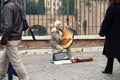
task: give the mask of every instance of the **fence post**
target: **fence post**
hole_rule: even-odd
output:
[[[26,0],[22,0],[25,2],[23,2],[24,10],[24,14],[26,18]]]
[[[69,25],[69,1],[67,0],[67,20],[66,18],[67,22],[68,27]]]

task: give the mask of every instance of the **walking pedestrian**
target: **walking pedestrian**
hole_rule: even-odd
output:
[[[113,70],[114,58],[116,58],[119,62],[120,64],[120,46],[119,48],[120,44],[120,0],[110,0],[110,4],[107,10],[104,20],[103,20],[99,34],[102,38],[103,37],[105,36],[105,40],[103,52],[103,55],[105,55],[107,59],[107,63],[104,71],[103,72],[103,73],[108,74],[112,74]]]
[[[18,47],[21,41],[22,34],[23,28],[22,24],[23,26],[21,15],[22,14],[23,16],[23,11],[19,4],[17,3],[13,0],[5,0],[5,3],[3,8],[2,17],[2,23],[1,25],[3,34],[2,32],[1,43],[1,45],[5,46],[4,47],[4,51],[3,55],[1,59],[0,66],[0,80],[4,80],[6,76],[8,68],[8,66],[9,62],[10,62],[17,73],[18,76],[20,80],[28,80],[28,76],[25,68],[19,54]],[[17,7],[17,9],[15,5],[19,6]],[[20,12],[21,10],[21,13]]]

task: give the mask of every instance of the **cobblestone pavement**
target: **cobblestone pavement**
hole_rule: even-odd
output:
[[[51,63],[51,56],[50,49],[43,49],[31,50],[21,51],[19,52],[23,54],[21,56],[28,73],[29,76],[31,80],[120,80],[120,65],[117,60],[115,60],[113,74],[111,75],[106,74],[102,74],[101,72],[104,68],[106,63],[106,59],[105,56],[102,55],[102,48],[97,49],[97,48],[90,49],[86,48],[85,49],[87,50],[75,48],[73,49],[72,47],[72,52],[73,56],[80,56],[82,58],[87,58],[92,57],[93,59],[93,61],[89,62],[72,63],[70,64],[54,65],[56,64]],[[15,79],[13,80],[19,80],[15,77],[14,77]]]

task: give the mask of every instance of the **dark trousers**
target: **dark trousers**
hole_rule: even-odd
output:
[[[107,64],[105,68],[105,71],[108,72],[112,72],[113,70],[114,58],[107,58]],[[116,58],[119,62],[120,64],[120,58]]]
[[[8,76],[8,80],[13,80],[13,75],[18,76],[16,72],[11,63],[9,63],[8,68],[8,73],[7,71]]]

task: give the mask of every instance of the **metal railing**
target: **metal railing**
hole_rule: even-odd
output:
[[[78,35],[94,35],[98,34],[100,27],[101,23],[104,18],[105,13],[108,6],[108,0],[17,0],[23,7],[26,17],[27,20],[29,24],[29,26],[33,28],[33,30],[35,26],[42,27],[43,27],[42,30],[39,29],[38,32],[41,31],[41,33],[43,33],[42,31],[45,30],[46,30],[48,36],[50,34],[51,28],[55,25],[53,25],[56,20],[60,20],[62,23],[67,22],[69,26],[69,28],[73,29]]]

